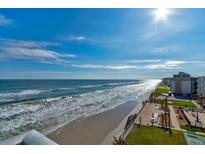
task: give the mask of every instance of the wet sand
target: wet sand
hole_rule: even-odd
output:
[[[109,110],[92,116],[77,120],[74,121],[64,126],[49,134],[48,133],[48,137],[54,141],[59,144],[74,145],[87,145],[92,144],[90,145],[107,144],[112,144],[112,140],[113,136],[117,133],[120,133],[124,128],[128,115],[138,112],[141,107],[141,102],[149,97],[150,93],[147,93],[142,100],[139,100],[139,103],[135,102],[128,102],[119,106],[114,109]]]

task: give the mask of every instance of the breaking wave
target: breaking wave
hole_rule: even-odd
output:
[[[35,101],[28,103],[8,104],[0,107],[0,140],[1,140],[10,136],[15,135],[28,130],[32,129],[36,129],[46,134],[74,120],[83,117],[88,116],[112,109],[120,105],[130,101],[138,101],[144,94],[149,92],[153,90],[157,86],[159,82],[158,80],[148,80],[137,84],[126,85],[104,90],[97,90],[92,92],[88,92],[71,96],[60,97],[45,99],[39,101]],[[20,93],[14,93],[14,95],[24,95],[28,94],[39,93],[43,91],[30,91],[23,91]]]
[[[42,92],[42,90],[25,90],[18,92],[4,93],[0,93],[0,98],[9,97],[11,97],[16,96],[14,97],[18,96],[31,95],[33,95],[38,94]]]

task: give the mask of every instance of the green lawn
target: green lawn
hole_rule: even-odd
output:
[[[126,139],[126,140],[128,144],[133,145],[185,145],[187,144],[184,136],[182,132],[181,131],[173,130],[172,131],[172,137],[168,132],[164,132],[164,130],[155,126],[140,126],[140,128],[139,129],[137,125],[134,125],[133,128],[132,132],[129,133]]]
[[[180,106],[186,107],[197,108],[197,107],[193,102],[189,101],[176,101],[173,105],[177,107]]]
[[[171,90],[170,89],[168,86],[164,85],[162,86],[160,86],[155,89],[154,94],[157,96],[159,96],[163,94],[163,93],[167,93]]]
[[[195,132],[201,132],[205,133],[205,130],[200,128],[196,128],[192,127],[192,128],[188,126],[180,125],[180,128],[184,129],[188,131]]]
[[[193,102],[189,101],[185,101],[181,100],[183,101],[175,101],[175,103],[172,103],[168,102],[168,105],[172,105],[176,107],[183,106],[181,107],[186,107],[197,108],[197,107]],[[155,102],[155,103],[160,104],[161,104],[161,100],[160,99],[156,99]]]

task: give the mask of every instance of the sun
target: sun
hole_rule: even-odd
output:
[[[168,16],[170,13],[169,9],[165,8],[159,8],[155,10],[154,9],[154,14],[155,18],[153,18],[157,21],[163,21],[167,20]]]

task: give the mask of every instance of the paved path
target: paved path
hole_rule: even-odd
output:
[[[151,119],[153,113],[158,113],[159,115],[161,114],[161,110],[160,109],[156,109],[156,104],[153,103],[149,104],[151,103],[147,103],[141,113],[140,113],[135,121],[136,124],[139,124],[140,118],[141,116],[141,125],[145,125],[145,126],[149,125],[153,125],[152,124],[150,120],[150,117]],[[159,125],[156,123],[154,123],[154,125]],[[159,106],[158,103],[157,106]]]
[[[173,106],[169,106],[171,119],[173,127],[176,129],[180,130],[180,126],[178,120],[176,116],[176,112],[175,114]]]

